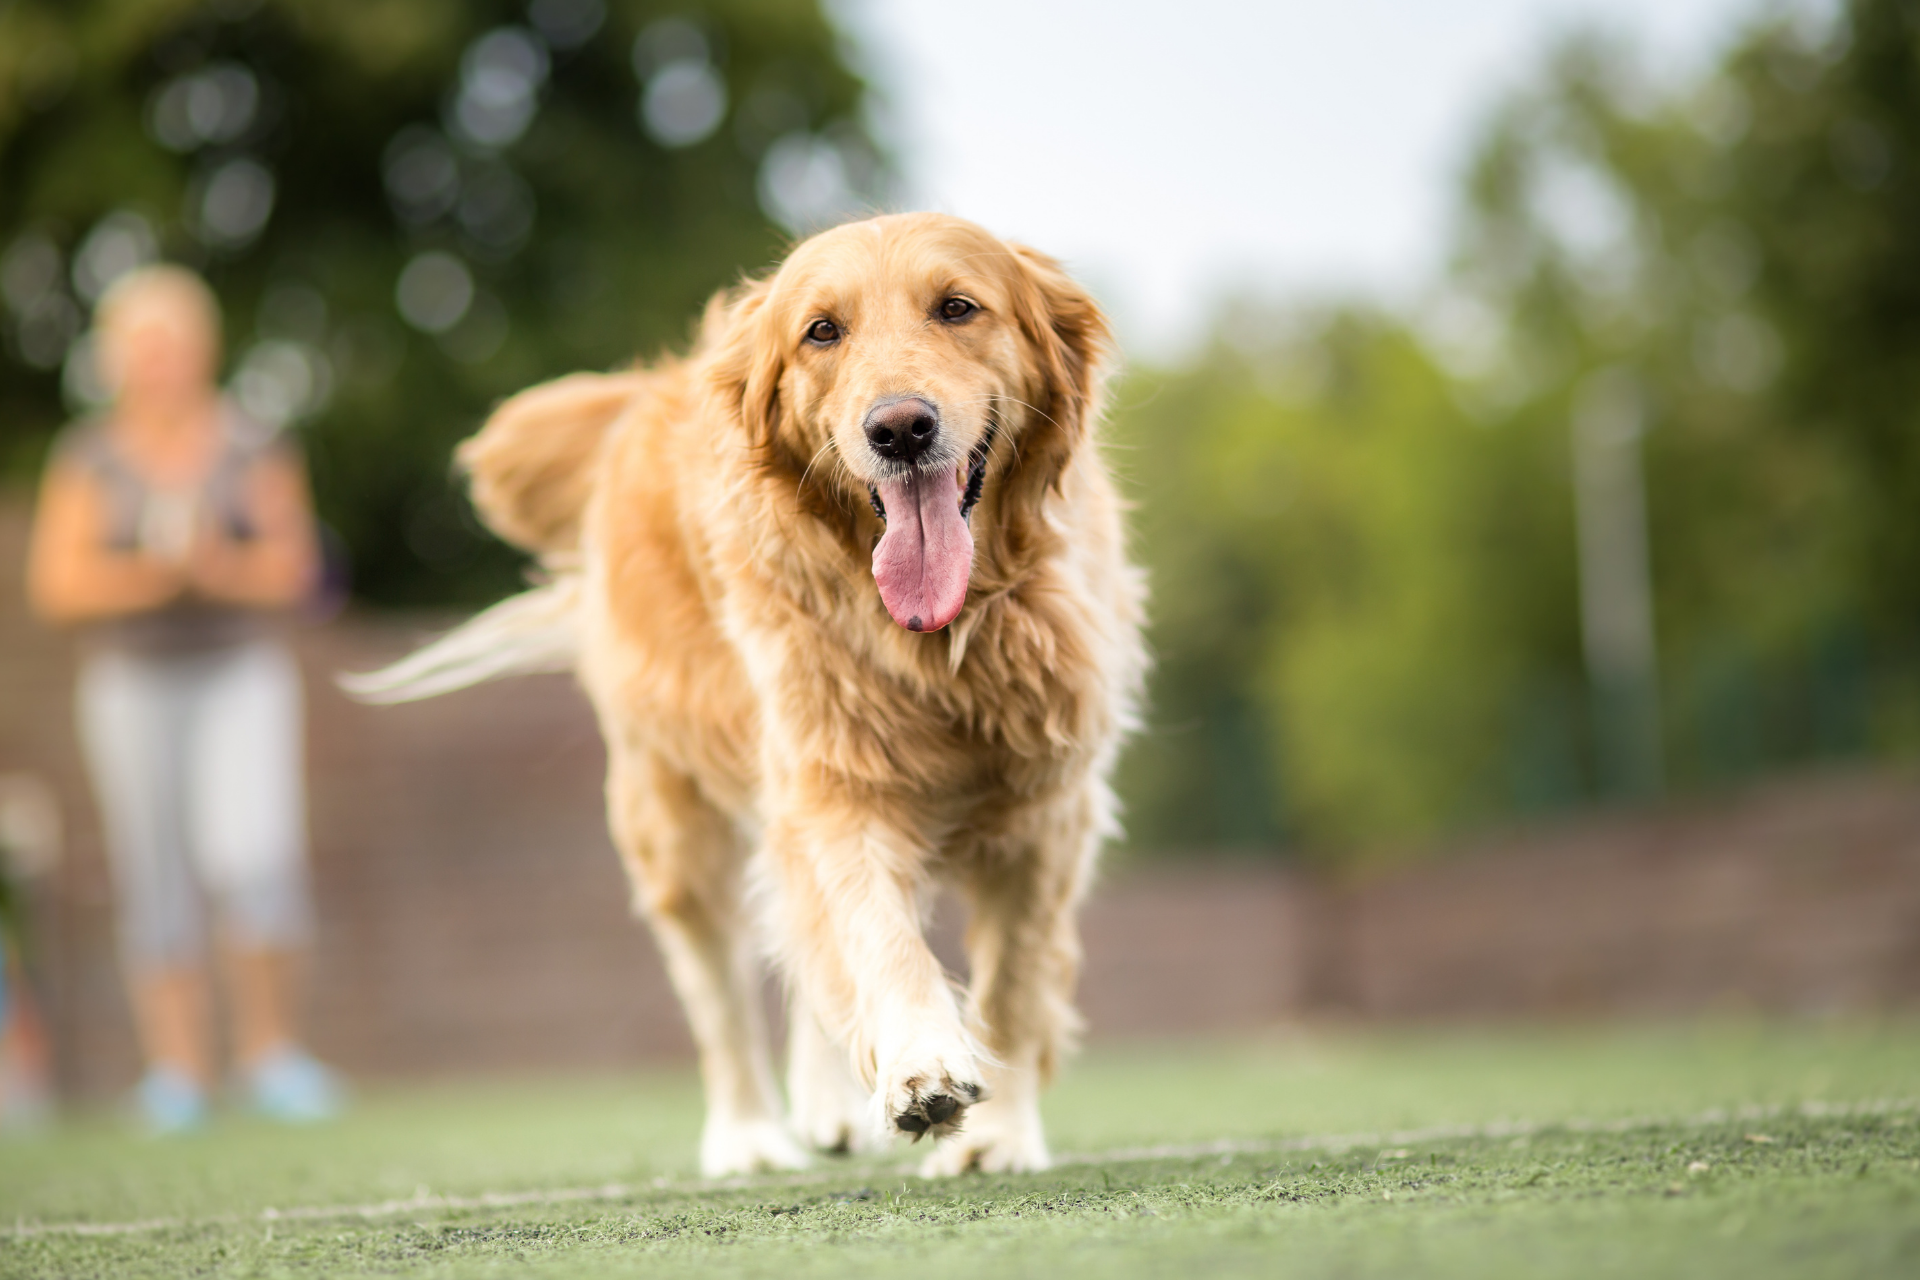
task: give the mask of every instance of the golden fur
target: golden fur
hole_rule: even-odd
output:
[[[1095,441],[1109,333],[1098,306],[1049,259],[948,216],[900,214],[839,227],[800,244],[775,273],[713,300],[691,354],[632,372],[566,377],[513,398],[461,452],[481,514],[501,535],[539,552],[569,581],[578,673],[596,708],[609,750],[609,823],[698,1040],[709,1108],[701,1159],[708,1174],[802,1164],[801,1145],[843,1150],[895,1128],[939,1137],[924,1171],[1042,1168],[1048,1160],[1036,1099],[1076,1029],[1071,1000],[1080,955],[1074,916],[1101,842],[1116,829],[1107,776],[1142,683],[1141,580],[1124,555],[1121,506]],[[871,405],[910,394],[937,406],[954,457],[990,444],[966,606],[949,628],[920,635],[894,623],[876,592],[872,552],[884,525],[867,498],[875,464],[860,427]],[[971,987],[957,994],[921,936],[929,893],[946,882],[968,899]],[[784,1123],[759,1013],[756,964],[771,951],[791,992],[791,1129]],[[979,306],[963,323],[946,323],[938,309],[955,294]],[[821,316],[845,331],[830,350],[806,341]]]

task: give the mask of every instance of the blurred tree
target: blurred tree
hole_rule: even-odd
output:
[[[1403,318],[1346,309],[1277,324],[1248,310],[1185,372],[1137,372],[1121,389],[1116,456],[1139,498],[1140,551],[1153,570],[1157,653],[1150,731],[1124,765],[1133,841],[1146,847],[1283,843],[1346,858],[1409,846],[1462,826],[1631,790],[1599,742],[1620,690],[1591,687],[1583,668],[1572,477],[1573,422],[1609,401],[1641,422],[1664,740],[1651,763],[1684,789],[1807,761],[1920,745],[1920,262],[1920,0],[1852,0],[1837,17],[1762,15],[1708,74],[1678,87],[1649,83],[1629,46],[1591,34],[1565,41],[1489,118],[1465,175],[1454,268],[1438,293]]]
[[[54,427],[99,394],[81,334],[88,305],[114,274],[156,253],[200,267],[227,308],[234,391],[260,417],[300,427],[323,513],[351,546],[359,591],[380,602],[483,601],[516,582],[517,560],[476,528],[447,472],[450,449],[500,396],[556,372],[611,366],[681,339],[708,292],[776,256],[786,232],[830,220],[874,197],[885,177],[859,119],[863,92],[815,0],[484,0],[130,0],[112,5],[16,0],[0,6],[0,257],[5,355],[0,358],[0,470],[30,478]]]
[[[1138,543],[1153,572],[1155,671],[1149,730],[1123,766],[1131,838],[1140,846],[1268,846],[1295,838],[1321,853],[1371,849],[1522,806],[1562,803],[1580,791],[1577,729],[1553,698],[1577,643],[1571,611],[1571,517],[1554,435],[1530,421],[1485,427],[1460,408],[1446,376],[1404,323],[1376,313],[1345,309],[1279,321],[1248,309],[1230,319],[1199,369],[1176,375],[1141,374],[1123,388],[1114,457],[1139,496]],[[1564,714],[1530,725],[1516,717],[1543,708]]]
[[[1843,139],[1855,138],[1857,62],[1882,62],[1891,36],[1859,37],[1898,5],[1862,0],[1838,26],[1768,19],[1750,31],[1709,77],[1664,95],[1638,80],[1630,50],[1592,37],[1564,46],[1537,87],[1515,99],[1495,118],[1472,171],[1456,284],[1496,337],[1465,382],[1496,419],[1544,414],[1568,422],[1606,382],[1632,386],[1645,408],[1648,512],[1667,726],[1665,753],[1681,786],[1744,776],[1766,766],[1913,742],[1916,602],[1911,555],[1917,519],[1913,408],[1896,391],[1911,361],[1895,357],[1904,334],[1920,321],[1920,259],[1904,260],[1896,193],[1876,194],[1890,181],[1890,144],[1874,152],[1875,186],[1864,190]],[[1911,83],[1920,73],[1909,31],[1896,56]],[[1888,109],[1920,129],[1919,100]]]
[[[1812,449],[1839,461],[1845,495],[1832,512],[1840,544],[1829,592],[1860,629],[1860,640],[1828,641],[1819,679],[1829,685],[1860,665],[1863,646],[1878,673],[1872,714],[1825,695],[1815,729],[1835,743],[1869,732],[1881,748],[1920,750],[1920,235],[1920,4],[1912,0],[1850,0],[1831,27],[1780,23],[1763,28],[1733,54],[1722,81],[1728,130],[1738,136],[1726,149],[1723,197],[1752,235],[1756,305],[1779,334],[1781,358],[1772,403]]]

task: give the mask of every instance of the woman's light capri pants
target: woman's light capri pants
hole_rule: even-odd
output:
[[[240,948],[284,948],[305,942],[312,926],[306,874],[299,676],[290,654],[278,642],[256,641],[213,651],[161,656],[108,649],[85,658],[78,683],[79,725],[101,810],[119,906],[119,935],[123,961],[138,968],[192,962],[204,955],[206,906],[211,905],[224,942]]]

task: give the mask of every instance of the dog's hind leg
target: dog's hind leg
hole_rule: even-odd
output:
[[[788,1041],[788,1094],[793,1128],[803,1141],[821,1151],[843,1153],[866,1150],[874,1146],[867,1122],[868,1095],[852,1074],[846,1051],[828,1036],[796,983],[789,1000]]]
[[[760,994],[761,973],[742,899],[745,845],[731,823],[700,794],[693,781],[645,750],[612,748],[608,787],[610,824],[634,883],[637,903],[648,919],[697,1043],[708,1110],[699,1155],[706,1176],[804,1167],[809,1159],[784,1126],[774,1079]]]
[[[1011,846],[980,859],[965,885],[973,907],[966,938],[971,973],[968,1025],[991,1055],[985,1075],[990,1097],[971,1110],[965,1129],[945,1139],[922,1163],[923,1176],[951,1175],[975,1168],[991,1172],[1040,1170],[1051,1163],[1038,1105],[1041,1091],[1073,1044],[1080,1023],[1072,1002],[1081,956],[1076,913],[1099,841],[1097,811],[1105,791],[1092,793],[1033,811]]]

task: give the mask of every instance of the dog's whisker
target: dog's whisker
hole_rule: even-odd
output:
[[[998,433],[1005,436],[1008,446],[1012,450],[1015,466],[1019,465],[1022,460],[1018,439],[1009,433]],[[1025,403],[1014,400],[1010,397],[1000,397],[1002,399],[1017,403]],[[992,444],[998,444],[996,439]]]
[[[1043,418],[1051,425],[1059,426],[1058,421],[1045,411],[1023,400],[1002,394],[997,398],[1004,403],[1015,404],[1025,408]]]
[[[804,492],[810,474],[822,455],[831,451],[838,457],[835,439],[830,434],[826,441],[809,461],[800,478],[798,488]]]

